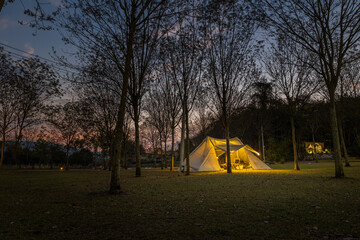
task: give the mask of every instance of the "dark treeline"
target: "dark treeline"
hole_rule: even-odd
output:
[[[266,162],[280,162],[291,161],[293,156],[291,134],[291,126],[287,106],[281,100],[272,98],[268,103],[268,106],[264,113],[253,101],[247,106],[238,110],[232,117],[230,125],[230,137],[238,137],[246,144],[248,144],[259,152],[263,156],[261,138],[261,133],[259,127],[259,114],[263,114],[267,117],[264,123],[264,140]],[[297,113],[295,123],[297,134],[298,156],[299,160],[314,160],[313,156],[305,151],[305,142],[312,142],[313,140],[324,143],[326,149],[332,152],[332,146],[330,128],[329,103],[322,101],[314,101],[307,104]],[[358,109],[360,109],[360,97],[347,97],[342,100],[342,105],[340,109],[343,113],[343,131],[345,144],[349,155],[355,157],[360,157],[360,137],[359,133],[360,125],[360,115]],[[192,146],[195,147],[203,140],[205,136],[212,136],[218,138],[224,138],[224,134],[221,128],[221,122],[214,120],[210,116],[207,128],[203,130],[197,136],[192,139]],[[344,158],[344,151],[341,156]]]
[[[39,138],[36,142],[23,141],[20,147],[16,147],[16,143],[11,141],[7,142],[4,154],[4,165],[20,165],[20,167],[31,168],[58,168],[63,167],[65,170],[67,158],[67,153],[66,146],[62,145]],[[101,152],[94,152],[89,147],[84,144],[84,141],[77,141],[73,148],[71,146],[69,153],[69,167],[74,168],[95,168],[99,169],[110,170],[109,160],[109,156],[100,151]],[[135,166],[135,144],[132,140],[127,140],[126,154],[128,157],[122,161],[122,167],[126,168]],[[141,154],[145,153],[144,149],[141,145]],[[153,160],[149,164],[153,167]],[[17,159],[14,159],[16,155]]]

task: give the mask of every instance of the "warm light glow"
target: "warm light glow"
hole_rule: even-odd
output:
[[[260,156],[260,153],[252,149],[252,150],[256,155]]]
[[[62,172],[64,168],[62,167],[60,167],[60,169]]]
[[[312,154],[317,153],[317,154],[328,153],[328,150],[326,149],[324,149],[324,143],[322,142],[305,142],[305,147],[308,154]]]

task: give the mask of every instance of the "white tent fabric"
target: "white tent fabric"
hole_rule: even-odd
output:
[[[200,145],[191,153],[189,157],[190,161],[190,167],[191,171],[221,171],[222,169],[219,163],[218,159],[222,154],[226,153],[226,139],[218,139],[210,137],[206,137]],[[240,161],[244,163],[248,163],[253,169],[272,169],[254,155],[255,151],[249,146],[242,143],[240,139],[236,138],[232,138],[230,141],[231,163],[235,165],[240,163]],[[180,169],[185,166],[185,162],[181,162],[179,170]]]

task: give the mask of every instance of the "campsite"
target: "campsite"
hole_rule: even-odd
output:
[[[201,144],[192,151],[189,156],[190,166],[190,170],[197,171],[220,171],[226,168],[226,156],[227,148],[226,139],[217,139],[210,137],[206,137]],[[237,170],[245,168],[249,168],[257,170],[261,170],[272,169],[262,161],[254,155],[261,155],[249,146],[243,144],[239,138],[233,138],[229,140],[229,148],[231,152],[230,157],[232,168]],[[180,170],[181,166],[183,169],[182,171],[186,170],[186,166],[185,163],[180,163]]]
[[[105,0],[0,0],[0,239],[266,239],[360,239],[360,0]]]

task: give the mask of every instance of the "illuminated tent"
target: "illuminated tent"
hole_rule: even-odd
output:
[[[224,139],[218,139],[210,137],[206,137],[198,147],[193,151],[191,153],[189,157],[190,161],[190,167],[191,171],[218,171],[222,170],[221,165],[225,166],[226,140]],[[234,169],[241,169],[247,166],[250,168],[258,170],[263,169],[272,169],[268,166],[257,157],[255,155],[259,154],[249,146],[243,144],[239,138],[231,138],[230,141],[231,162]],[[185,161],[180,164],[180,169],[186,166]]]

